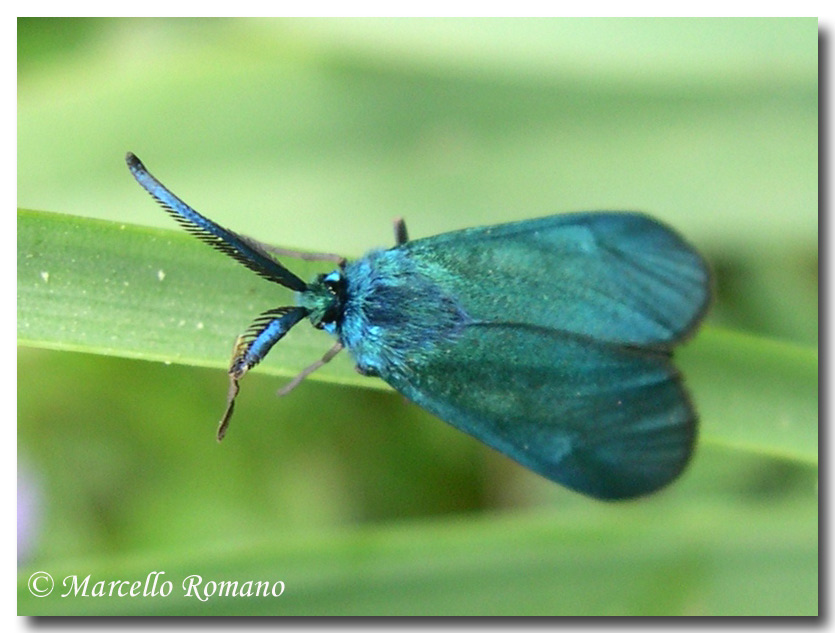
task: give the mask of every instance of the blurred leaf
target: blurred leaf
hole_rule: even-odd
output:
[[[779,513],[770,508],[711,505],[680,506],[675,515],[648,512],[639,504],[596,506],[583,515],[548,512],[518,516],[451,519],[439,522],[363,528],[332,534],[309,534],[282,541],[234,542],[174,556],[163,552],[148,552],[125,559],[52,562],[49,570],[56,580],[55,591],[47,598],[35,598],[25,589],[32,567],[20,571],[18,615],[683,615],[817,615],[816,513],[814,505],[783,504]],[[123,598],[61,597],[63,578],[76,573],[80,582],[90,573],[89,588],[101,580],[144,581],[150,570],[164,571],[172,585],[170,596]],[[284,581],[285,593],[280,597],[213,597],[204,602],[185,594],[184,580],[195,573],[201,576],[204,588],[212,581]],[[737,521],[724,520],[731,512]],[[161,570],[160,560],[169,561]]]
[[[415,236],[565,211],[627,208],[645,210],[677,226],[698,245],[741,253],[816,247],[817,238],[817,19],[457,20],[102,20],[85,48],[57,56],[42,72],[21,72],[18,81],[18,206],[167,227],[163,214],[147,214],[120,159],[130,149],[197,208],[234,214],[237,229],[269,242],[356,253],[388,242],[391,217],[406,216]]]

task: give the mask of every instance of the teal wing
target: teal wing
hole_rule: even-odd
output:
[[[616,346],[539,327],[501,323],[466,326],[457,339],[438,346],[434,354],[422,356],[420,364],[382,376],[389,384],[420,406],[540,474],[577,491],[603,499],[628,498],[652,492],[673,480],[688,462],[694,443],[697,419],[668,355]]]
[[[476,320],[527,323],[617,343],[668,348],[686,336],[706,312],[710,297],[709,270],[702,257],[672,230],[643,214],[609,212],[558,215],[541,219],[459,231],[407,243],[401,247],[417,266]]]
[[[709,306],[709,272],[703,259],[673,231],[646,216],[626,212],[566,215],[461,231],[407,243],[388,252],[387,259],[398,273],[387,275],[388,284],[407,298],[377,301],[367,315],[370,323],[393,324],[379,330],[400,335],[376,349],[397,352],[393,361],[369,362],[386,381],[418,405],[535,471],[580,492],[608,500],[648,494],[673,480],[688,462],[694,446],[696,415],[670,357],[672,347],[694,329]],[[374,354],[362,350],[358,360],[375,360]],[[396,324],[415,324],[412,331]]]

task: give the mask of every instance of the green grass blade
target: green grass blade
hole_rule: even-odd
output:
[[[694,343],[685,347],[679,355],[679,361],[695,399],[702,419],[702,440],[813,464],[818,462],[818,359],[815,349],[707,327]]]
[[[20,211],[18,217],[18,342],[25,345],[227,369],[234,339],[264,310],[294,303],[292,292],[262,279],[180,231],[169,231],[50,213]],[[330,337],[309,327],[297,327],[282,341],[281,352],[270,356],[258,369],[281,375],[292,375],[321,355],[334,343]],[[345,359],[322,368],[320,375],[336,382],[363,383]],[[304,280],[317,272],[316,264],[296,260],[286,263]],[[326,262],[317,269],[321,272],[334,268]]]
[[[18,339],[21,344],[225,369],[234,338],[264,309],[294,303],[290,291],[262,280],[183,233],[55,214],[21,211],[18,218]],[[703,418],[703,439],[811,463],[817,463],[817,356],[813,350],[741,335],[709,330],[682,352],[681,361]],[[331,344],[329,337],[311,328],[298,326],[258,370],[288,377],[321,355]],[[356,375],[345,353],[315,374],[314,378],[380,389],[383,383]],[[304,279],[313,275],[317,265],[299,261],[286,263]]]

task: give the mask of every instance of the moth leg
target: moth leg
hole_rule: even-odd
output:
[[[337,263],[341,269],[346,263],[346,258],[336,254],[328,253],[310,252],[298,251],[277,247],[255,240],[247,235],[247,240],[254,242],[264,250],[271,254],[281,257],[286,257],[304,260],[305,261],[328,261]]]
[[[221,442],[227,431],[228,427],[234,408],[235,400],[239,392],[239,380],[245,372],[235,372],[230,369],[228,375],[230,381],[226,409],[220,421],[217,432],[217,441]],[[237,362],[246,352],[247,344],[242,335],[237,339],[233,348],[233,353],[231,365],[233,368]]]
[[[217,432],[217,441],[221,442],[225,435],[234,409],[234,403],[239,391],[239,387],[238,380],[230,374],[230,383],[229,392],[227,398],[227,407],[219,424]]]
[[[397,246],[404,244],[408,241],[408,235],[406,226],[405,222],[403,218],[397,217],[394,221],[394,230],[395,242]]]
[[[313,363],[307,367],[295,377],[285,386],[278,390],[277,395],[284,396],[301,383],[303,379],[327,363],[343,349],[343,344],[340,342],[336,342],[333,347],[329,349],[321,359]]]

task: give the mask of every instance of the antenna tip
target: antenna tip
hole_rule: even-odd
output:
[[[126,153],[125,160],[129,167],[133,168],[139,166],[141,167],[142,165],[141,161],[136,157],[137,156],[130,151]]]

